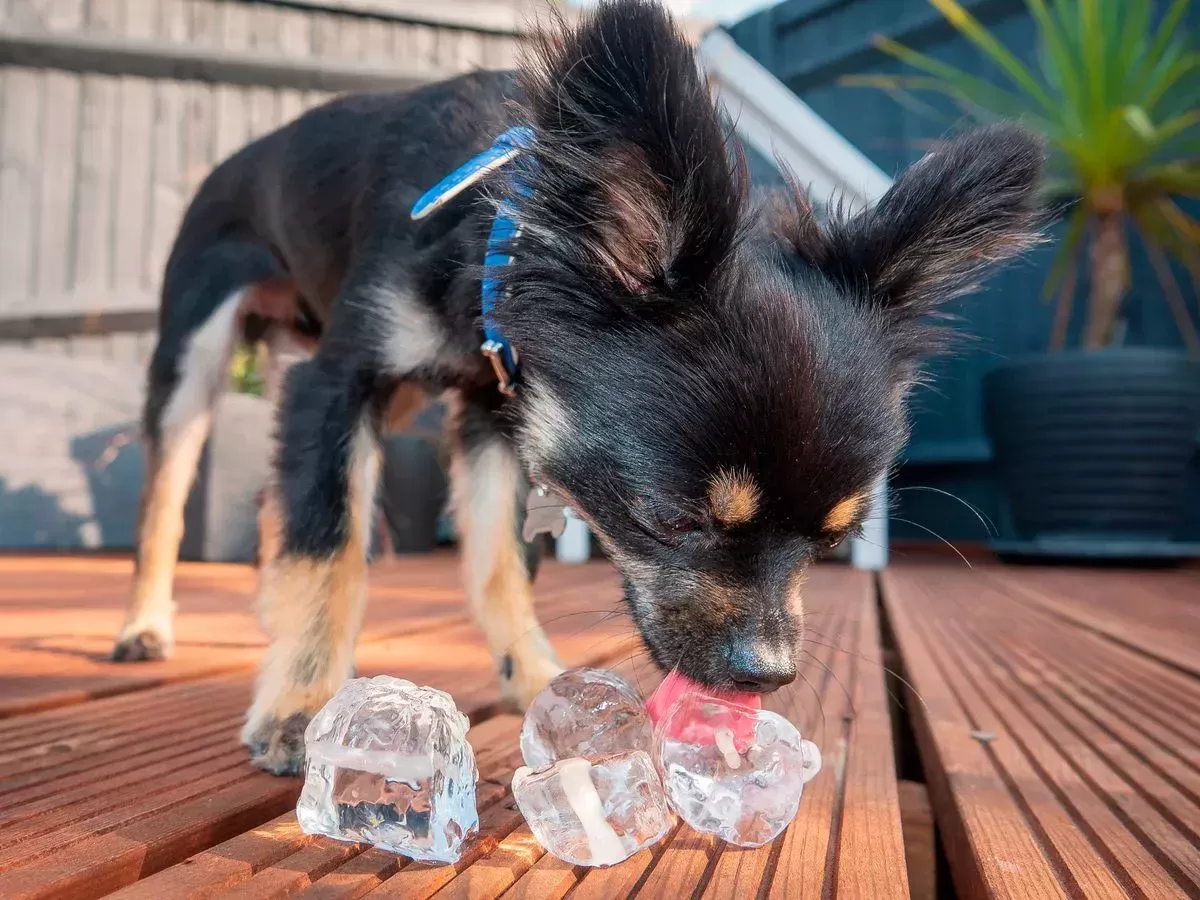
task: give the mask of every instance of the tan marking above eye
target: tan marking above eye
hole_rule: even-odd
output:
[[[709,481],[708,496],[710,508],[714,517],[724,525],[731,526],[744,524],[753,519],[758,510],[761,497],[761,490],[750,474],[743,470],[720,469]]]
[[[850,526],[857,516],[865,501],[865,494],[859,493],[843,499],[832,507],[826,516],[822,528],[827,532],[839,532]]]

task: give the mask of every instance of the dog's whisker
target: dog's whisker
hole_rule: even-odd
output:
[[[924,707],[929,708],[920,693],[913,684],[897,671],[887,666],[881,662],[835,645],[818,641],[812,641],[806,637],[805,642],[827,647],[837,652],[845,654],[872,665],[878,666],[881,671],[893,677],[912,693]],[[902,704],[903,700],[888,688],[888,693],[891,698]],[[801,652],[821,664],[812,653],[801,648]]]
[[[801,648],[801,652],[823,669],[828,678],[836,682],[844,695],[851,714],[855,712],[853,699],[850,693],[844,684],[831,667],[813,654]]]
[[[798,723],[801,717],[800,687],[795,681],[786,688],[782,689],[778,692],[781,699],[780,706],[789,714],[788,719],[794,723]]]
[[[890,546],[886,544],[882,544],[875,542],[863,537],[855,537],[855,539],[869,546],[884,550],[890,552],[894,552]]]
[[[934,530],[914,521],[899,517],[892,517],[897,521],[918,528],[934,537],[954,552],[964,563],[969,568],[973,568],[967,557],[950,541]]]
[[[505,652],[510,652],[516,644],[533,632],[556,622],[579,615],[596,615],[601,616],[596,621],[586,624],[566,636],[574,638],[584,631],[622,615],[622,610],[608,611],[596,611],[580,611],[565,613],[540,621],[515,637],[513,641],[505,648]]]
[[[943,495],[958,502],[970,511],[984,527],[989,535],[999,535],[998,530],[993,521],[988,517],[975,505],[951,492],[936,487],[925,485],[907,486],[894,489],[894,493],[898,494],[907,491],[924,491]]]
[[[827,726],[825,712],[823,706],[821,693],[802,671],[796,674],[812,692],[816,706],[816,710],[819,715],[820,721],[820,729],[819,736],[816,740],[823,742],[825,737]],[[800,717],[798,708],[793,708],[793,721]],[[807,722],[803,724],[807,728],[808,724]]]
[[[636,687],[639,695],[645,700],[646,694],[641,681],[641,674],[637,667],[639,662],[652,661],[649,652],[643,645],[634,649],[627,660],[636,682]]]

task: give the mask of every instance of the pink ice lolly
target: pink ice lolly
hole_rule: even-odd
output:
[[[718,744],[726,735],[732,735],[734,745],[740,753],[753,742],[755,729],[755,713],[762,708],[762,695],[753,693],[717,692],[672,671],[647,700],[646,709],[656,729],[664,719],[668,719],[663,736],[695,744],[708,745]],[[745,715],[739,715],[731,711],[722,710],[714,714],[700,715],[702,704],[692,703],[670,715],[671,710],[687,695],[702,697],[719,697],[725,701],[745,708]]]

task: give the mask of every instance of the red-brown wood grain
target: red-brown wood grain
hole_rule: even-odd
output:
[[[879,578],[836,565],[817,567],[806,586],[807,639],[800,680],[767,701],[822,747],[824,769],[806,789],[797,821],[775,842],[752,851],[729,847],[679,824],[662,843],[608,870],[570,866],[544,853],[522,820],[507,785],[519,760],[519,717],[500,702],[490,655],[466,610],[452,554],[386,560],[372,569],[372,601],[357,658],[361,674],[392,673],[449,690],[469,716],[480,770],[481,835],[457,866],[418,864],[379,850],[302,835],[292,812],[300,783],[253,771],[236,739],[263,644],[251,608],[257,573],[247,566],[184,564],[180,573],[179,655],[166,663],[119,667],[103,658],[129,587],[129,561],[97,557],[0,557],[0,896],[7,898],[309,897],[573,898],[900,898],[908,895],[891,710],[884,669],[883,616],[894,633],[899,668],[911,684],[905,700],[919,746],[930,804],[961,897],[1200,897],[1200,652],[1200,571],[1157,573],[1003,568],[980,560],[972,571],[945,561],[897,564]],[[621,609],[619,578],[605,563],[562,567],[550,562],[538,578],[538,611],[565,662],[615,667],[648,693],[660,680]]]

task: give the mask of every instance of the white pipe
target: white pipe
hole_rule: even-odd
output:
[[[868,516],[864,523],[862,536],[851,541],[851,562],[855,569],[877,571],[886,567],[888,560],[888,487],[886,475],[879,479],[872,491]]]
[[[570,564],[578,564],[587,562],[590,558],[590,532],[585,522],[577,516],[568,508],[566,512],[566,526],[562,534],[556,540],[556,556],[559,562]]]

